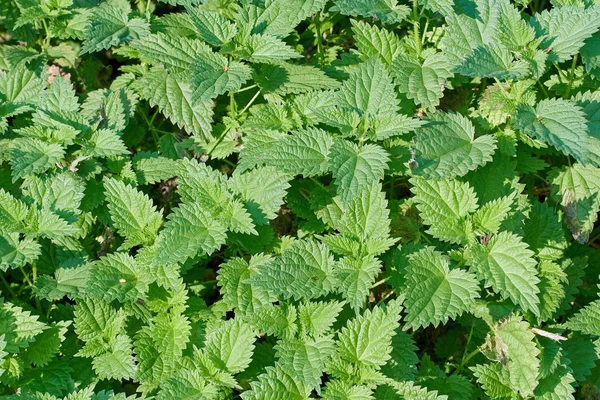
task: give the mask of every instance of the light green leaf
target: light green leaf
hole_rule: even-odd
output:
[[[209,99],[195,102],[192,101],[192,89],[187,80],[177,79],[165,69],[156,67],[152,69],[133,84],[133,88],[139,93],[142,98],[147,100],[151,106],[156,107],[173,123],[193,135],[205,140],[211,140],[213,108],[213,100]]]
[[[393,113],[399,109],[392,79],[388,73],[385,66],[379,57],[374,57],[364,62],[343,82],[341,89],[338,92],[336,104],[341,107],[357,111],[361,114],[367,114],[371,115]]]
[[[158,230],[162,223],[162,213],[158,212],[149,197],[121,181],[118,181],[112,178],[105,178],[104,182],[105,194],[112,221],[119,234],[128,238],[124,245],[128,248],[141,244],[148,244],[152,243],[156,236]]]
[[[385,24],[394,24],[402,22],[408,15],[410,10],[407,6],[403,4],[399,5],[396,0],[335,0],[335,6],[331,8],[331,11],[338,11],[343,14],[347,15],[369,17],[380,20]]]
[[[239,89],[251,77],[251,71],[250,67],[242,63],[234,61],[229,62],[225,57],[216,53],[210,53],[196,60],[193,67],[191,84],[192,90],[192,103],[200,103],[212,99],[227,92]]]
[[[570,101],[559,99],[546,99],[539,102],[535,108],[527,104],[518,105],[513,121],[515,127],[524,133],[551,145],[566,154],[571,155],[581,163],[586,163],[588,159],[588,130],[586,118],[581,108]]]
[[[63,159],[65,152],[64,148],[60,144],[54,143],[47,143],[35,138],[20,138],[13,141],[10,153],[10,157],[13,173],[13,182],[30,175],[45,172]]]
[[[380,146],[373,144],[365,144],[361,146],[345,140],[336,140],[333,145],[330,152],[329,168],[333,173],[335,187],[337,192],[340,196],[343,204],[346,205],[356,197],[369,186],[383,178],[384,172],[387,168],[389,157],[386,151]]]
[[[437,113],[428,118],[429,123],[416,130],[416,160],[417,164],[414,173],[430,179],[438,179],[459,177],[491,161],[496,148],[494,136],[486,135],[475,138],[475,130],[470,120],[466,117],[459,114],[449,113]]]
[[[355,258],[345,257],[337,261],[335,265],[333,275],[338,282],[337,286],[343,297],[355,310],[360,310],[363,306],[370,289],[382,267],[381,262],[373,256],[367,256],[360,258]]]
[[[391,70],[398,88],[401,93],[405,93],[408,98],[414,100],[417,105],[420,105],[428,109],[433,109],[439,105],[439,101],[442,96],[449,79],[453,76],[450,63],[445,55],[441,53],[437,53],[429,56],[421,63],[416,59],[410,55],[404,54],[398,55],[391,66]]]
[[[537,275],[536,267],[537,263],[533,258],[534,254],[522,240],[520,236],[507,232],[500,232],[497,236],[493,237],[486,246],[477,244],[469,248],[465,254],[467,263],[480,279],[486,280],[486,287],[490,287],[503,298],[512,300],[516,305],[520,305],[523,310],[530,311],[539,316],[538,297],[539,289],[537,285],[540,281]]]
[[[202,9],[191,7],[186,7],[187,11],[194,26],[202,39],[212,46],[219,47],[228,43],[236,35],[237,31],[236,26],[219,13]]]
[[[130,2],[123,0],[109,0],[96,7],[90,17],[90,22],[86,29],[85,39],[82,47],[81,54],[91,53],[110,48],[117,45],[130,42],[131,40],[143,38],[150,33],[149,25],[146,21],[140,18],[129,19],[129,14],[131,11]]]
[[[273,292],[286,298],[293,298],[297,301],[301,298],[315,298],[325,295],[333,290],[333,257],[326,246],[318,243],[313,240],[296,240],[283,250],[280,256],[274,261],[267,264],[254,276],[246,282]]]
[[[403,52],[403,46],[398,36],[384,28],[379,28],[375,25],[352,19],[352,31],[357,48],[363,59],[367,60],[374,56],[380,56],[387,65],[389,66],[397,56]]]
[[[417,329],[421,327],[426,327],[431,324],[436,328],[440,322],[446,323],[449,318],[455,319],[473,306],[479,295],[479,287],[477,278],[472,274],[460,269],[449,270],[449,259],[438,252],[432,246],[410,255],[410,261],[406,271],[406,298],[405,303],[407,314],[405,319],[406,327]]]
[[[250,327],[238,319],[234,319],[222,322],[216,330],[207,335],[206,340],[206,352],[213,362],[221,369],[232,374],[238,373],[246,369],[251,361],[254,348],[254,343],[256,339],[255,334]]]

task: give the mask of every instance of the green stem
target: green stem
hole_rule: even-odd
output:
[[[8,292],[11,296],[12,297],[16,297],[16,295],[15,293],[10,286],[5,277],[4,274],[0,273],[0,277]]]
[[[239,114],[241,115],[242,114],[249,108],[259,95],[261,92],[260,88],[248,103]]]
[[[413,16],[412,16],[416,50],[417,54],[417,58],[420,59],[421,53],[422,47],[421,49],[421,44],[419,24],[419,23],[418,0],[413,0]]]
[[[34,286],[32,282],[29,278],[27,273],[26,272],[21,265],[19,268],[21,272],[24,276],[24,281],[31,287],[33,287]]]
[[[454,372],[453,375],[458,373],[461,372],[464,367],[468,362],[469,361],[480,352],[480,348],[477,348],[474,350],[465,357],[463,355],[463,358],[460,364]]]
[[[428,28],[429,24],[429,20],[427,17],[426,22],[424,28],[424,29],[421,42],[421,48],[423,48],[425,43],[426,35]]]
[[[537,83],[540,88],[544,94],[546,98],[548,98],[550,97],[548,92],[547,90],[540,81],[537,81]]]
[[[257,84],[254,84],[252,85],[238,90],[234,93],[240,93],[251,89],[257,87]]]
[[[371,286],[371,289],[381,285],[382,284],[383,284],[390,278],[388,277],[383,279],[382,279],[379,281],[375,283]]]
[[[578,54],[575,54],[571,67],[569,77],[569,81],[568,86],[563,96],[564,99],[567,99],[569,97],[572,87],[574,81],[576,65],[578,60]]]
[[[320,66],[322,67],[323,65],[324,55],[322,35],[321,28],[321,12],[320,12],[315,15],[314,25],[315,24],[316,35],[317,43],[318,61]]]

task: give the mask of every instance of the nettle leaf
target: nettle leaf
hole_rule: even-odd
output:
[[[211,53],[212,49],[199,39],[194,39],[181,36],[176,36],[168,35],[160,32],[146,36],[142,39],[132,41],[130,46],[137,50],[141,59],[156,66],[162,65],[168,70],[172,72],[184,72],[193,66],[196,57],[202,57]]]
[[[262,34],[263,35],[251,35],[244,40],[242,48],[236,49],[236,54],[239,54],[240,58],[253,62],[260,63],[268,63],[276,61],[283,61],[301,57],[301,55],[280,39],[274,36]]]
[[[123,0],[109,0],[94,9],[90,18],[90,22],[86,29],[85,39],[82,48],[81,54],[91,53],[111,48],[122,43],[127,43],[135,39],[139,39],[144,37],[150,33],[149,24],[144,20],[140,18],[135,18],[129,19],[129,15],[131,11],[130,2]]]
[[[200,254],[210,254],[222,246],[226,239],[226,228],[209,214],[197,203],[182,204],[168,216],[168,221],[156,239],[157,252],[155,260],[155,264],[166,264],[181,263]]]
[[[284,249],[279,257],[267,264],[254,276],[250,278],[247,282],[270,291],[285,298],[293,298],[297,300],[304,298],[310,299],[326,295],[333,290],[333,257],[327,247],[312,240],[296,240]]]
[[[491,288],[503,298],[512,300],[515,304],[519,305],[525,310],[533,312],[535,315],[539,315],[538,298],[539,289],[537,285],[540,281],[537,275],[536,267],[537,263],[533,258],[534,254],[523,241],[521,237],[508,232],[502,232],[493,237],[486,246],[476,243],[465,252],[467,263],[480,279],[485,280],[486,286]]]
[[[249,326],[238,319],[225,321],[214,331],[207,335],[206,340],[206,353],[215,364],[219,368],[232,374],[238,373],[246,369],[251,361],[254,345],[256,339],[255,334]]]
[[[476,195],[473,189],[468,183],[455,180],[427,180],[421,177],[412,177],[409,182],[413,185],[411,190],[415,195],[416,206],[425,225],[430,225],[434,226],[442,223],[448,220],[456,220],[466,216],[474,211],[478,208]]]
[[[460,114],[448,113],[437,113],[428,118],[428,123],[416,130],[416,144],[415,148],[417,165],[413,172],[418,175],[428,178],[438,179],[459,177],[491,161],[496,147],[496,141],[492,135],[486,135],[475,138],[475,130],[470,120]]]
[[[242,63],[234,61],[228,61],[225,57],[215,53],[210,53],[196,59],[192,71],[192,78],[191,82],[192,92],[192,102],[197,103],[212,99],[220,95],[230,91],[239,89],[251,77],[251,71],[250,67]]]
[[[438,252],[432,246],[410,255],[410,261],[406,271],[406,298],[405,303],[407,314],[405,320],[407,328],[417,329],[432,324],[436,327],[442,322],[446,323],[450,317],[454,319],[472,307],[479,296],[479,284],[475,275],[460,269],[450,269],[449,259]]]
[[[288,173],[293,174],[300,174],[306,177],[318,176],[327,173],[328,169],[329,155],[330,150],[334,142],[332,137],[326,131],[316,128],[308,128],[293,132],[279,140],[264,152],[257,156],[257,163],[263,163]]]
[[[441,103],[439,101],[442,96],[449,79],[453,76],[451,65],[446,56],[442,53],[438,53],[427,56],[421,64],[416,58],[406,54],[402,54],[396,57],[390,68],[395,79],[395,82],[400,92],[405,93],[408,98],[414,100],[417,105],[420,105],[427,109],[432,109],[436,107]]]
[[[162,214],[158,212],[149,197],[121,181],[109,178],[105,178],[104,182],[105,194],[112,221],[118,233],[128,238],[123,246],[129,248],[141,244],[147,244],[152,243],[158,230],[162,223]]]
[[[535,15],[530,22],[535,29],[538,37],[545,37],[540,46],[549,49],[549,60],[553,62],[560,62],[571,59],[579,50],[583,46],[586,39],[592,36],[600,27],[600,9],[597,7],[581,8],[576,6],[566,6],[544,11]]]
[[[530,105],[524,104],[517,106],[516,114],[513,120],[514,126],[521,131],[555,147],[566,154],[571,155],[580,162],[585,164],[588,159],[588,132],[587,121],[581,108],[570,101],[559,99],[547,99],[539,102],[535,108]]]
[[[333,173],[335,187],[337,192],[340,196],[343,204],[347,204],[365,189],[382,178],[389,162],[389,157],[386,151],[380,146],[373,144],[365,144],[361,146],[345,140],[338,140],[333,143],[330,151],[329,168]]]
[[[512,389],[517,391],[525,397],[532,395],[534,390],[538,384],[537,380],[540,362],[538,358],[540,352],[534,340],[535,335],[528,329],[529,325],[519,317],[512,317],[506,322],[500,323],[496,331],[496,346],[504,352],[507,359],[506,364],[509,374],[509,382]]]
[[[519,60],[515,60],[511,51],[501,44],[495,43],[482,46],[477,48],[468,56],[463,61],[460,65],[455,68],[455,72],[468,76],[496,78],[504,80],[517,79],[521,79],[529,75],[530,70],[529,65],[526,61]]]
[[[148,101],[150,105],[158,107],[161,111],[171,122],[184,129],[189,133],[205,140],[210,140],[212,128],[211,126],[213,111],[213,101],[209,99],[202,101],[192,102],[192,89],[189,83],[175,77],[166,70],[162,68],[153,68],[134,83],[133,87],[140,95],[140,96]]]
[[[360,259],[347,257],[340,259],[335,265],[333,274],[337,281],[339,290],[348,303],[356,310],[360,310],[371,287],[380,271],[382,266],[379,260],[372,256],[366,256]]]
[[[403,52],[403,46],[398,36],[384,28],[379,28],[375,25],[351,19],[353,33],[357,48],[363,59],[367,60],[374,56],[380,56],[389,67],[397,56]]]
[[[360,64],[358,68],[344,81],[341,88],[338,93],[336,104],[344,108],[355,110],[362,114],[377,115],[375,114],[395,113],[398,109],[398,101],[396,97],[392,80],[383,63],[379,57],[374,57]]]
[[[236,26],[219,13],[191,7],[187,7],[187,11],[194,26],[202,39],[212,46],[219,47],[226,44],[236,35],[237,31]]]
[[[386,304],[385,309],[380,306],[373,307],[373,310],[365,310],[363,314],[349,321],[345,327],[340,331],[336,345],[336,353],[339,357],[348,362],[378,369],[386,363],[390,358],[392,339],[399,324],[399,314],[402,309],[400,300],[392,300]]]
[[[246,282],[258,274],[260,269],[264,268],[267,264],[273,261],[270,256],[262,255],[254,255],[248,262],[241,258],[232,258],[220,266],[218,273],[217,280],[221,288],[221,292],[223,299],[230,308],[235,308],[240,314],[250,313],[262,307],[275,301],[275,297],[268,291],[259,286],[253,285]]]
[[[393,24],[402,22],[409,14],[410,10],[406,5],[398,5],[397,0],[377,0],[373,1],[369,0],[336,0],[335,5],[330,11],[338,11],[343,14],[347,15],[369,17],[380,20],[385,24]]]
[[[342,310],[344,304],[342,302],[332,301],[327,302],[302,302],[298,307],[298,320],[307,334],[313,337],[318,337],[327,333],[331,328],[333,324]]]
[[[279,397],[284,394],[288,400],[302,400],[307,399],[312,389],[304,385],[300,380],[296,379],[290,374],[284,370],[281,366],[277,365],[276,367],[266,367],[266,372],[258,376],[258,379],[250,383],[251,389],[241,394],[241,399],[246,400],[275,399]]]
[[[587,243],[590,234],[597,219],[597,214],[600,209],[600,169],[590,166],[585,167],[578,163],[570,167],[566,167],[561,170],[557,170],[550,176],[552,183],[552,195],[561,205],[565,214],[564,221],[571,232],[574,239],[581,243]]]
[[[596,300],[583,308],[566,322],[565,326],[569,329],[581,332],[585,334],[596,336],[600,336],[600,300]]]
[[[321,377],[327,361],[334,350],[334,341],[332,336],[326,336],[314,339],[296,340],[282,340],[275,345],[276,355],[278,359],[277,365],[308,387],[318,387],[321,383]]]
[[[47,143],[35,138],[21,138],[13,140],[10,152],[10,161],[12,166],[13,176],[13,182],[30,175],[45,172],[54,166],[64,158],[65,150],[59,143]]]

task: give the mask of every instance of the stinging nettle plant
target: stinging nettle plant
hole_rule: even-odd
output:
[[[106,0],[0,0],[0,398],[52,400],[167,399],[387,400],[392,399],[596,399],[600,394],[600,227],[600,3],[574,0],[415,0],[407,5],[394,0]]]

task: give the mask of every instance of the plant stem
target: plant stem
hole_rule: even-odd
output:
[[[251,89],[257,87],[257,84],[254,84],[252,85],[238,90],[234,93],[240,93]]]
[[[466,356],[464,356],[456,370],[454,371],[453,375],[458,373],[461,372],[464,367],[468,362],[469,361],[480,352],[480,348],[477,348],[470,353],[465,357]]]
[[[4,275],[0,273],[0,277],[8,292],[12,297],[16,297],[16,295],[15,293],[10,286],[6,279]]]
[[[242,114],[249,108],[259,95],[261,91],[260,88],[253,97],[243,109],[239,114]]]
[[[573,60],[570,71],[569,77],[569,81],[568,86],[563,96],[564,99],[567,99],[569,97],[572,87],[574,81],[576,65],[578,60],[578,54],[574,54]]]
[[[549,98],[549,94],[545,87],[543,85],[540,81],[537,81],[538,85],[544,94],[545,96],[545,98]]]
[[[323,48],[323,44],[321,28],[321,12],[320,12],[315,15],[315,19],[314,21],[316,33],[317,45],[318,58],[319,66],[323,67],[324,53]]]
[[[418,0],[413,0],[413,26],[415,39],[415,43],[417,55],[417,59],[420,59],[421,53],[421,44],[419,24],[419,23]]]

